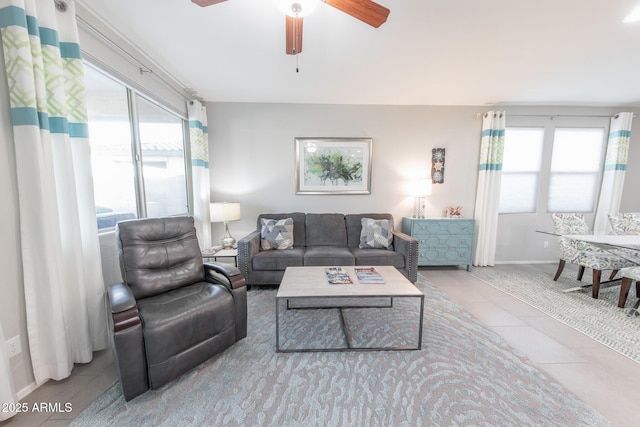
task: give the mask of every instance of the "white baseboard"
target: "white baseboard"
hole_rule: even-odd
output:
[[[555,260],[541,261],[496,261],[495,264],[539,264],[558,263],[560,259],[553,259]]]
[[[40,387],[40,385],[38,385],[34,382],[33,382],[17,392],[17,396],[18,400],[21,400],[27,396]],[[47,382],[49,380],[46,380],[43,384]]]

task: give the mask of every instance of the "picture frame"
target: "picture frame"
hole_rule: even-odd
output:
[[[333,194],[337,195],[342,194],[352,195],[357,194],[371,194],[372,138],[333,137],[327,138],[296,137],[295,142],[295,178],[296,194]]]

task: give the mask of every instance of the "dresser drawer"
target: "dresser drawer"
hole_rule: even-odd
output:
[[[403,218],[402,227],[403,232],[412,236],[418,240],[418,266],[454,265],[467,265],[467,270],[470,271],[473,257],[475,220],[463,218],[428,218],[424,219],[410,218]]]
[[[471,248],[472,244],[473,236],[438,235],[432,235],[430,236],[413,236],[419,241],[419,246],[427,248]]]

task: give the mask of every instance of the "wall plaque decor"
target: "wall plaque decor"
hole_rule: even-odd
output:
[[[445,154],[445,148],[432,148],[432,168],[431,172],[432,182],[435,184],[444,182],[444,176]]]
[[[295,172],[296,194],[370,194],[371,178],[372,138],[339,138],[295,138],[296,162]]]

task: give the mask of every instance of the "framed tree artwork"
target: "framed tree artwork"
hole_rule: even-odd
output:
[[[295,170],[296,194],[371,194],[371,176],[372,138],[335,138],[295,138],[296,163]]]
[[[432,165],[431,174],[433,184],[444,183],[445,158],[445,148],[432,148]]]

